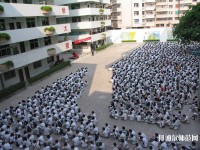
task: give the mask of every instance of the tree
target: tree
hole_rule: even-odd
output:
[[[173,30],[173,37],[174,37],[180,41],[181,43],[188,44],[192,42],[200,42],[200,3],[197,3],[197,5],[190,5],[188,10],[184,13],[186,14],[180,18],[180,22],[177,24]]]

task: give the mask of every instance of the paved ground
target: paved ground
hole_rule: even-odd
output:
[[[47,78],[32,85],[15,95],[0,103],[0,110],[4,110],[7,107],[11,105],[15,106],[18,102],[25,98],[34,94],[34,92],[42,87],[50,84],[55,81],[60,77],[64,77],[72,72],[74,72],[78,69],[82,67],[88,67],[89,73],[87,77],[84,79],[88,81],[88,86],[84,91],[79,101],[79,105],[83,113],[89,113],[93,110],[97,113],[98,124],[99,130],[107,122],[112,126],[115,124],[120,127],[124,126],[128,129],[131,128],[137,132],[141,131],[145,133],[147,136],[151,136],[153,133],[157,132],[161,134],[175,134],[173,135],[182,134],[200,134],[200,121],[195,121],[191,120],[190,124],[186,125],[182,125],[178,131],[172,130],[168,128],[162,129],[154,125],[150,125],[145,123],[140,123],[132,121],[126,121],[116,120],[110,119],[109,115],[108,106],[111,99],[112,85],[110,82],[112,72],[107,69],[111,64],[123,58],[123,56],[129,54],[132,50],[141,45],[136,43],[132,44],[133,43],[125,43],[114,45],[103,51],[99,52],[92,57],[91,54],[85,55],[81,57],[73,62],[72,67],[66,68],[52,75]],[[112,145],[114,141],[113,139],[107,139],[103,141],[108,145]],[[189,106],[184,106],[184,113],[191,116],[191,114],[188,110]],[[63,57],[67,58],[70,54],[64,54]],[[108,150],[112,147],[108,146]],[[200,142],[197,143],[200,145]]]

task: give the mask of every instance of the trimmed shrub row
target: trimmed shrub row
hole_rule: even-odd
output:
[[[6,97],[19,90],[20,89],[24,88],[26,86],[26,82],[20,82],[16,84],[6,88],[2,90],[0,90],[0,99],[6,98]]]
[[[41,10],[48,11],[46,12],[52,11],[52,7],[50,6],[43,6],[42,5]]]
[[[120,42],[136,42],[136,40],[123,40]]]
[[[0,33],[0,41],[2,39],[9,40],[10,39],[10,35],[6,33]]]
[[[41,79],[59,70],[71,65],[71,62],[69,61],[65,61],[67,62],[64,62],[53,67],[48,70],[45,71],[29,79],[28,80],[29,83],[32,83]]]
[[[143,42],[159,42],[161,40],[143,40]]]
[[[4,8],[1,4],[0,7],[0,12],[4,12]]]
[[[110,44],[103,45],[97,48],[96,51],[100,51],[114,44],[112,43],[108,43]]]
[[[167,41],[178,41],[178,39],[167,39]]]
[[[46,27],[45,29],[44,27],[44,32],[49,31],[54,32],[55,30],[55,28],[53,27]]]
[[[1,64],[4,65],[5,65],[9,68],[10,67],[14,67],[14,65],[13,61],[7,61]]]

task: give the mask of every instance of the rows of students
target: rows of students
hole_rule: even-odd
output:
[[[157,124],[160,128],[168,127],[176,130],[180,128],[181,123],[189,124],[189,117],[181,111],[184,104],[190,104],[193,109],[197,112],[197,105],[198,97],[194,96],[197,89],[198,71],[198,62],[195,57],[185,52],[185,47],[175,42],[168,42],[162,43],[158,42],[156,43],[148,43],[134,51],[126,58],[121,60],[114,64],[109,68],[113,73],[112,78],[113,88],[113,92],[112,96],[113,98],[109,107],[111,117],[115,119],[121,118],[122,120],[141,121],[151,124]],[[177,113],[173,110],[178,110],[178,113]]]

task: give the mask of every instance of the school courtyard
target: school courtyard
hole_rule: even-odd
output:
[[[98,127],[101,132],[101,127],[105,126],[105,123],[108,123],[112,128],[114,124],[120,128],[124,126],[128,129],[132,129],[137,132],[141,131],[145,133],[149,137],[156,132],[160,134],[167,135],[200,135],[200,121],[190,119],[190,123],[188,124],[181,125],[179,130],[173,130],[168,128],[159,128],[158,126],[149,124],[143,122],[129,121],[123,121],[120,119],[117,120],[111,119],[109,115],[110,113],[108,109],[109,103],[112,99],[112,85],[111,81],[112,71],[108,70],[109,66],[119,60],[122,59],[132,52],[132,51],[143,44],[139,43],[123,43],[119,44],[115,44],[104,50],[97,53],[92,57],[90,53],[81,55],[79,59],[72,61],[72,66],[59,71],[42,80],[37,82],[18,92],[14,95],[0,103],[0,111],[4,111],[9,105],[15,106],[22,100],[32,96],[35,92],[43,87],[50,85],[59,78],[63,78],[68,75],[72,72],[74,72],[82,67],[88,67],[88,75],[83,79],[87,80],[88,84],[84,90],[78,103],[83,113],[91,113],[93,110],[97,115],[98,123]],[[112,145],[116,140],[112,138],[107,139],[103,139],[103,141],[106,145],[108,150],[112,150]],[[184,105],[182,112],[191,117],[192,114],[189,110],[189,105]],[[61,56],[65,59],[69,57],[69,54],[64,54]],[[200,147],[200,138],[197,143]]]

